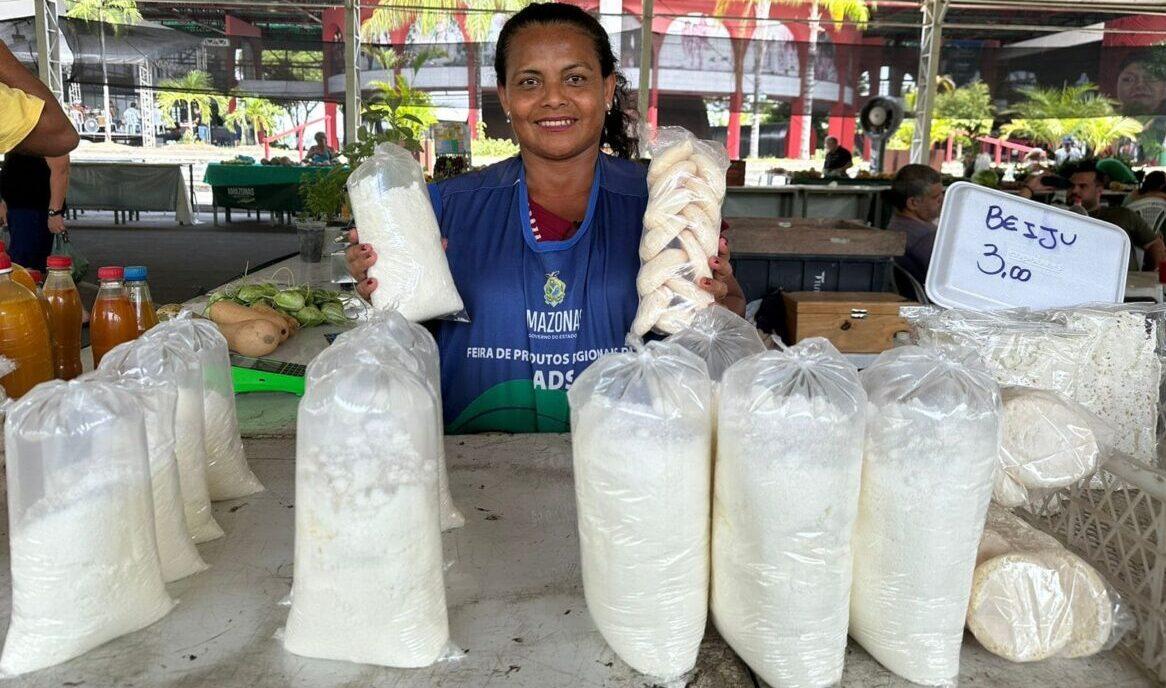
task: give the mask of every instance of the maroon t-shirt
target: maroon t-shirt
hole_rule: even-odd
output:
[[[579,224],[560,217],[531,200],[529,200],[531,229],[536,240],[540,242],[549,242],[564,241],[569,239],[578,231]]]

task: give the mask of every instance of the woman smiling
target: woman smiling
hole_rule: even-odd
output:
[[[647,200],[646,169],[635,161],[638,151],[626,82],[616,67],[608,36],[597,20],[572,4],[533,4],[510,18],[499,35],[495,63],[499,98],[520,147],[520,155],[473,173],[431,185],[430,195],[447,247],[451,271],[473,322],[439,322],[435,333],[441,353],[443,403],[449,431],[461,433],[491,430],[563,432],[569,427],[566,391],[581,371],[601,355],[622,348],[637,308],[636,276],[640,266],[638,250]],[[726,306],[742,313],[745,301],[730,268],[727,244],[722,238],[719,255],[709,260],[713,276],[699,284]],[[366,273],[378,257],[368,244],[356,244],[348,250],[349,267],[365,299],[378,286]]]

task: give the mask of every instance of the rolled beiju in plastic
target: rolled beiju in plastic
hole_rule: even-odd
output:
[[[1115,623],[1115,605],[1103,579],[1091,566],[1064,548],[1058,541],[1023,522],[1019,517],[994,505],[990,510],[979,552],[967,617],[968,627],[984,647],[995,654],[1015,662],[1037,661],[1052,657],[1080,657],[1094,654],[1110,645]]]
[[[713,304],[696,312],[692,321],[687,327],[669,336],[667,340],[693,352],[706,361],[712,382],[720,382],[726,370],[732,365],[745,357],[766,351],[766,347],[754,325],[726,308]]]
[[[648,172],[649,199],[643,222],[644,226],[639,253],[642,263],[637,279],[637,286],[640,302],[631,330],[634,335],[641,336],[652,330],[663,333],[674,333],[689,325],[698,309],[713,303],[713,295],[699,287],[699,280],[713,276],[708,261],[718,253],[721,228],[721,205],[724,198],[728,158],[723,147],[711,142],[698,140],[683,128],[667,127],[659,130],[652,146],[653,159]]]
[[[945,357],[935,350],[911,346],[886,351],[860,376],[869,399],[858,518],[853,535],[854,562],[850,612],[850,635],[886,668],[908,680],[927,685],[952,685],[959,673],[959,655],[973,571],[998,459],[1000,403],[998,386],[984,371]]]
[[[439,517],[433,398],[424,379],[397,363],[384,363],[361,345],[359,333],[355,338],[332,345],[345,350],[344,355],[319,356],[308,366],[305,393],[300,405],[297,430],[295,575],[284,645],[289,652],[305,656],[405,668],[428,666],[443,656],[449,641]]]
[[[155,541],[144,416],[138,402],[127,392],[103,381],[45,382],[28,393],[10,409],[7,424],[8,493],[13,597],[12,616],[0,661],[0,673],[13,676],[65,662],[122,635],[142,629],[166,615],[174,605],[163,584]]]
[[[336,341],[341,342],[352,341],[359,344],[362,353],[374,352],[386,362],[405,366],[409,371],[424,377],[433,396],[436,418],[435,427],[438,434],[435,444],[437,456],[441,526],[443,531],[464,526],[464,517],[454,503],[450,492],[444,445],[444,426],[441,401],[441,390],[439,354],[435,340],[423,326],[408,321],[398,312],[392,309],[386,309],[372,316],[367,324],[357,329],[341,334]]]
[[[411,321],[418,322],[438,318],[464,319],[464,307],[453,280],[441,241],[440,229],[431,204],[422,168],[408,151],[389,143],[382,143],[376,147],[376,152],[352,172],[347,184],[353,214],[363,242],[371,244],[378,259],[368,270],[369,277],[378,280],[378,287],[371,295],[372,305],[378,309],[393,307]]]
[[[226,340],[213,322],[196,317],[185,311],[177,317],[152,328],[143,337],[147,339],[168,338],[187,347],[196,354],[201,365],[204,390],[205,443],[207,455],[207,482],[211,500],[216,501],[240,498],[260,491],[264,488],[249,468],[245,455],[238,424],[229,352]]]
[[[207,569],[190,536],[186,523],[175,450],[175,421],[177,413],[178,387],[173,381],[162,378],[145,378],[120,375],[107,369],[88,374],[83,378],[102,380],[128,392],[139,402],[144,413],[150,470],[155,534],[163,578],[167,582],[173,582]]]
[[[846,649],[851,573],[851,535],[858,508],[866,398],[855,368],[826,340],[814,338],[783,351],[770,351],[747,358],[729,368],[722,383],[713,499],[711,612],[718,631],[743,660],[764,680],[774,686],[817,688],[834,685],[841,679]]]
[[[99,370],[143,380],[162,380],[175,383],[177,391],[175,426],[175,451],[186,526],[192,541],[197,544],[220,538],[224,533],[213,517],[206,477],[205,419],[203,407],[203,392],[202,369],[196,355],[183,345],[166,339],[140,338],[114,347],[102,359]]]
[[[704,361],[673,343],[649,342],[645,347],[633,342],[634,351],[603,356],[578,377],[568,393],[571,408],[573,456],[584,591],[590,615],[609,646],[634,669],[659,681],[674,681],[693,669],[706,624],[709,575],[709,498],[711,486],[711,384]]]

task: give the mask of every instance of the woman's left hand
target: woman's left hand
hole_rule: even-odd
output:
[[[745,299],[742,289],[733,275],[733,271],[730,261],[730,253],[727,239],[722,235],[719,241],[718,256],[709,259],[709,264],[713,274],[712,279],[706,278],[701,280],[699,286],[713,295],[718,304],[743,317],[745,313]]]

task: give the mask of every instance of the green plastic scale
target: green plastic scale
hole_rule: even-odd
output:
[[[236,354],[230,354],[232,377],[235,394],[259,392],[283,392],[302,396],[305,388],[305,381],[306,366],[272,359],[248,357]]]

